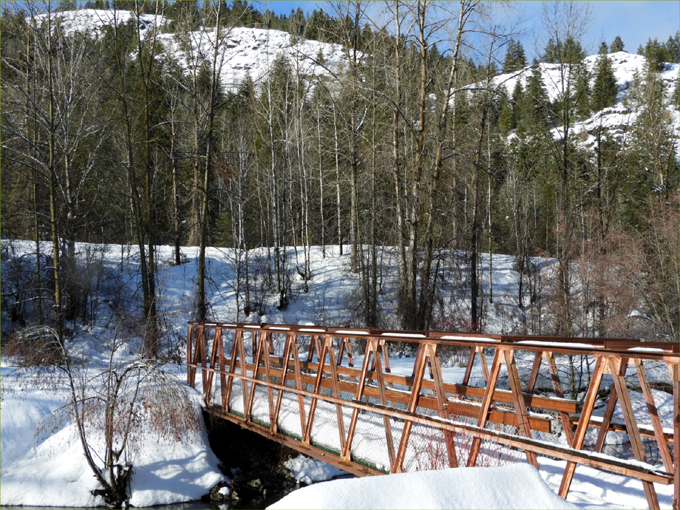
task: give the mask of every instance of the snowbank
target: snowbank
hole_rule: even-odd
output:
[[[526,464],[516,464],[497,468],[463,468],[434,471],[424,471],[374,477],[338,480],[316,484],[295,491],[268,508],[277,509],[354,509],[424,508],[437,509],[528,509],[532,508],[553,509],[566,509],[579,508],[556,496],[544,482],[536,469]]]
[[[290,471],[292,476],[300,483],[309,484],[324,481],[347,474],[347,473],[334,466],[312,458],[307,457],[303,455],[299,455],[286,461],[283,465]]]
[[[93,496],[91,491],[101,488],[87,464],[74,423],[55,423],[49,419],[66,401],[65,392],[59,388],[46,389],[34,386],[27,388],[17,384],[20,375],[4,366],[2,370],[3,388],[1,413],[2,431],[0,505],[88,507],[103,506],[105,502],[101,496]],[[199,499],[224,478],[218,468],[219,461],[210,448],[206,430],[201,419],[201,430],[187,433],[181,442],[164,439],[149,430],[139,438],[134,456],[130,503],[136,507],[171,504]],[[94,446],[101,446],[103,440],[95,435],[91,438]]]

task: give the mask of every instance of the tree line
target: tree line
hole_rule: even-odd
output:
[[[479,254],[513,254],[520,281],[518,294],[519,332],[562,335],[629,336],[678,340],[680,273],[678,267],[678,152],[671,111],[679,109],[678,85],[670,92],[658,74],[668,60],[677,62],[677,34],[665,45],[651,40],[643,50],[649,64],[625,93],[622,105],[632,122],[612,128],[598,112],[615,105],[618,91],[608,51],[624,49],[620,38],[601,46],[594,73],[588,71],[580,41],[588,16],[587,8],[571,2],[546,4],[542,19],[547,46],[529,68],[515,27],[503,27],[488,4],[475,0],[454,3],[394,1],[375,6],[359,1],[334,3],[331,13],[296,11],[288,17],[257,11],[247,2],[89,2],[85,7],[111,10],[111,21],[99,32],[67,31],[58,12],[81,7],[70,2],[2,6],[2,237],[37,241],[31,289],[19,308],[29,321],[52,324],[60,339],[65,337],[65,321],[86,318],[88,289],[76,256],[76,241],[136,246],[146,353],[153,356],[159,340],[157,245],[174,245],[174,264],[182,264],[182,245],[200,247],[194,318],[208,319],[206,246],[234,247],[240,315],[263,311],[266,303],[250,291],[252,249],[267,249],[267,287],[281,309],[288,307],[296,274],[305,292],[311,279],[311,246],[337,246],[350,254],[351,271],[360,275],[358,317],[362,326],[386,325],[380,305],[383,277],[392,276],[398,280],[398,316],[403,329],[451,328],[484,331],[486,309],[493,304],[492,257],[484,276]],[[219,80],[230,33],[237,26],[288,29],[292,47],[311,37],[341,45],[345,61],[331,68],[323,54],[276,58],[267,76],[257,83],[249,76],[231,93]],[[163,35],[168,33],[185,55],[185,67],[166,53]],[[522,70],[526,78],[509,91],[495,76]],[[466,297],[471,306],[457,315],[450,311],[451,289]],[[542,73],[548,63],[559,93],[550,99]],[[389,275],[381,256],[388,250],[395,258],[397,275]],[[540,272],[536,256],[554,258],[554,272]],[[306,75],[303,64],[310,60],[327,73]],[[145,22],[148,14],[163,16],[164,25]],[[41,254],[39,240],[51,241],[50,252]],[[577,130],[577,123],[592,117],[588,130]]]

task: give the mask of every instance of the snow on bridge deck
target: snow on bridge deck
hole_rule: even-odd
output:
[[[187,348],[188,383],[194,386],[199,368],[207,410],[294,448],[356,474],[378,474],[462,466],[492,466],[515,462],[526,456],[527,462],[550,473],[560,466],[562,473],[558,494],[566,499],[579,465],[640,480],[649,508],[659,508],[658,484],[671,486],[661,491],[664,502],[671,494],[677,509],[678,447],[675,440],[672,453],[667,444],[678,435],[678,345],[634,342],[626,339],[588,339],[422,332],[394,332],[280,325],[263,326],[190,323]],[[593,370],[582,405],[564,398],[560,378],[561,353],[579,357]],[[670,405],[666,423],[662,423],[643,360],[669,368],[676,403]],[[601,454],[609,431],[627,432],[635,460]],[[466,367],[442,368],[438,352],[443,347],[469,352]],[[417,346],[415,358],[389,359],[385,342],[408,342]],[[611,392],[601,421],[592,415],[605,374],[612,377],[604,384]],[[663,468],[648,463],[643,436],[654,440]],[[365,345],[361,369],[345,366],[352,361],[350,338],[356,345]],[[640,399],[629,391],[626,375],[629,365],[637,374],[642,391]],[[598,429],[594,451],[583,450],[587,434],[592,436],[592,429]],[[642,407],[633,405],[643,400],[649,426],[638,427]],[[550,433],[558,423],[564,430],[564,440]],[[308,348],[307,362],[300,361],[300,348]],[[612,420],[619,407],[623,425]],[[246,356],[247,336],[253,345]],[[555,397],[544,394],[550,384]],[[491,367],[485,357],[493,351]],[[571,425],[578,410],[576,430]],[[520,371],[528,381],[522,386]],[[673,425],[672,437],[667,427]]]

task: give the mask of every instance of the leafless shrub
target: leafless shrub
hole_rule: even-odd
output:
[[[14,357],[18,360],[19,365],[24,367],[35,366],[47,366],[56,364],[62,360],[62,349],[57,339],[50,333],[49,328],[38,326],[23,329],[15,332],[2,341],[2,352],[3,356]]]
[[[42,327],[34,330],[42,329],[40,336],[54,338],[52,344],[60,348],[61,360],[56,366],[66,377],[69,394],[69,400],[61,410],[51,417],[53,425],[74,422],[86,461],[101,488],[93,491],[94,495],[101,495],[108,506],[119,508],[126,504],[129,499],[129,485],[133,472],[135,454],[142,440],[150,433],[161,439],[171,441],[180,441],[190,432],[200,429],[200,415],[188,396],[184,387],[155,360],[142,360],[120,361],[119,352],[125,344],[117,333],[111,342],[108,363],[100,368],[79,366],[79,360],[69,353],[67,347],[61,345],[54,329]]]

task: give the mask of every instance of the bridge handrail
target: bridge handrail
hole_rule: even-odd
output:
[[[189,322],[187,339],[187,382],[194,387],[197,370],[201,370],[206,410],[359,475],[379,473],[355,458],[352,446],[359,411],[382,415],[391,473],[403,470],[411,428],[416,424],[437,428],[443,433],[450,467],[458,466],[454,434],[462,434],[472,438],[467,465],[475,466],[483,439],[525,451],[528,462],[538,467],[536,454],[567,460],[559,495],[567,497],[577,463],[640,479],[650,508],[658,508],[659,502],[653,483],[673,484],[673,508],[678,509],[680,449],[678,442],[680,422],[679,343],[645,342],[628,339],[576,338],[520,335],[494,335],[448,332],[382,330],[370,328],[325,327],[313,325],[257,324],[219,322]],[[564,398],[555,356],[561,353],[587,357],[595,362],[583,403]],[[672,432],[662,426],[643,362],[658,361],[667,364],[674,398]],[[340,447],[336,457],[320,446],[312,444],[311,431],[318,400],[336,406]],[[469,348],[469,356],[462,384],[443,380],[438,351],[444,347]],[[412,377],[391,373],[386,341],[417,344]],[[296,440],[278,429],[280,406],[286,392],[298,399],[302,436]],[[636,370],[652,426],[638,426],[631,402],[625,375],[630,364]],[[636,461],[626,461],[600,453],[608,431],[628,433]],[[531,431],[547,432],[557,419],[565,430],[568,446],[560,446],[533,438]],[[269,406],[269,426],[264,425],[252,415],[255,392],[257,386],[266,389]],[[602,419],[592,416],[604,374],[611,375],[614,383]],[[647,464],[641,437],[654,438],[666,472]],[[522,386],[515,360],[517,352],[535,353],[528,381]],[[350,339],[366,341],[362,369],[353,368]],[[538,377],[546,364],[555,396],[536,393]],[[485,387],[477,387],[469,384],[476,356],[480,358]],[[231,392],[237,379],[241,385],[243,414],[232,408]],[[583,451],[587,428],[600,429],[594,451]],[[517,426],[519,435],[485,429],[489,421]],[[391,418],[403,423],[401,441],[393,444]],[[218,376],[222,405],[215,407],[212,389],[214,377]],[[502,364],[506,369],[510,390],[498,388]],[[309,346],[307,361],[299,360],[300,338]],[[343,426],[342,407],[353,410],[348,430]],[[283,356],[275,356],[274,339],[284,337]],[[476,426],[450,419],[453,415],[477,418]],[[612,417],[618,401],[625,424],[612,422]],[[245,337],[252,341],[252,357],[246,359]],[[493,360],[490,371],[485,356],[493,352]],[[424,414],[417,409],[436,411],[437,417]],[[342,366],[345,348],[350,366]],[[223,345],[227,338],[231,345],[230,355]],[[354,395],[353,399],[341,398],[341,393]],[[336,362],[334,340],[339,340]],[[311,407],[306,409],[304,399],[311,399]],[[295,382],[295,387],[286,386],[286,381]]]

